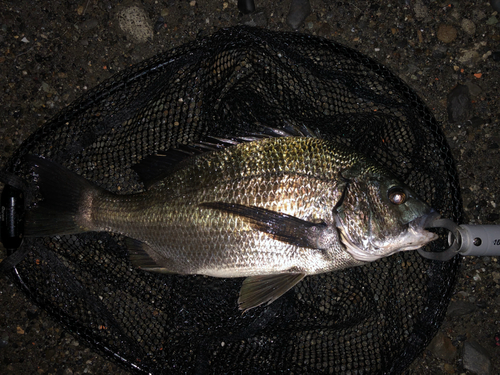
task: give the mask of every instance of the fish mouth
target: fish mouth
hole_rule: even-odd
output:
[[[433,223],[437,220],[441,218],[441,216],[438,212],[431,208],[429,212],[416,219],[409,223],[415,223],[415,225],[425,229],[425,228],[429,228],[433,226]]]
[[[442,216],[432,208],[429,212],[419,217],[408,223],[408,231],[409,239],[414,237],[415,241],[410,242],[407,246],[400,247],[400,251],[414,250],[418,249],[430,242],[438,238],[437,234],[425,229],[433,226],[431,225]]]

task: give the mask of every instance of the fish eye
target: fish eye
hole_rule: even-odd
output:
[[[391,202],[392,203],[396,205],[400,205],[405,203],[407,199],[407,196],[403,188],[399,187],[396,186],[389,189],[388,193],[388,197]]]

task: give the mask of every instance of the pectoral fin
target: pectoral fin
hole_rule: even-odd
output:
[[[266,233],[275,239],[284,242],[297,246],[316,249],[323,249],[328,248],[333,229],[323,222],[315,223],[303,220],[293,216],[270,210],[254,206],[247,206],[238,204],[221,202],[207,202],[199,204],[201,207],[219,210],[238,216],[244,219],[255,229]]]
[[[246,311],[265,303],[269,304],[276,300],[293,287],[305,277],[305,274],[285,273],[287,274],[281,274],[261,276],[253,276],[249,277],[244,280],[241,288],[238,302],[240,310]]]

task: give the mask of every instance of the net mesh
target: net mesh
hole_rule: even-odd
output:
[[[134,268],[129,262],[123,237],[105,233],[87,233],[60,237],[25,239],[22,246],[30,252],[11,274],[30,298],[90,345],[139,373],[291,373],[394,374],[402,372],[427,345],[443,319],[459,264],[458,257],[448,262],[429,261],[414,252],[403,252],[364,266],[308,277],[271,305],[255,308],[242,315],[236,305],[242,279],[221,279],[208,277],[151,274]],[[119,193],[140,192],[144,187],[131,167],[151,154],[210,136],[243,135],[261,130],[261,125],[277,127],[287,124],[305,124],[329,139],[341,141],[377,160],[401,178],[442,215],[459,222],[463,219],[458,181],[451,154],[441,130],[431,112],[406,84],[372,59],[332,41],[295,33],[282,33],[244,27],[229,28],[161,54],[121,72],[77,100],[26,140],[6,165],[5,170],[30,180],[28,165],[23,160],[27,154],[40,155],[74,170],[106,189]],[[437,241],[431,245],[437,250],[444,243]]]

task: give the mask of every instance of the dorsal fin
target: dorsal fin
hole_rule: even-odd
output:
[[[171,149],[163,153],[159,153],[148,156],[131,168],[137,173],[147,189],[154,185],[174,170],[175,166],[180,164],[183,161],[195,155],[195,153],[181,148],[176,149]]]
[[[208,152],[220,150],[243,143],[254,142],[265,138],[282,137],[307,137],[320,138],[319,133],[315,132],[305,125],[295,125],[285,122],[283,128],[275,128],[261,125],[262,131],[258,133],[251,133],[245,136],[231,136],[226,138],[213,136],[208,136],[199,142],[187,145],[179,145],[178,147],[146,157],[140,162],[131,168],[137,173],[147,189],[153,186],[175,170],[179,168],[180,163],[189,158]]]
[[[293,124],[285,120],[282,128],[275,128],[262,125],[263,130],[262,135],[270,137],[302,137],[317,138],[321,138],[318,130],[314,131],[305,124],[296,125],[298,124]]]

